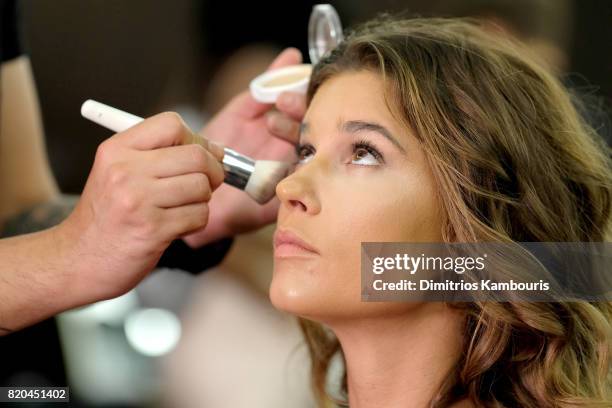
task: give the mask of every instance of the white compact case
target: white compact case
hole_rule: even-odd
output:
[[[314,6],[309,20],[308,37],[309,53],[311,64],[303,64],[284,67],[268,71],[254,78],[250,84],[250,91],[254,99],[263,103],[274,103],[280,94],[286,91],[306,93],[313,66],[343,40],[342,28],[339,17],[335,9],[329,4],[320,4]]]

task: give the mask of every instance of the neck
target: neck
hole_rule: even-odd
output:
[[[462,314],[457,310],[452,309],[442,303],[424,303],[405,313],[390,317],[377,317],[330,324],[342,347],[346,362],[349,404],[351,408],[388,407],[427,407],[439,388],[458,360],[462,349]]]

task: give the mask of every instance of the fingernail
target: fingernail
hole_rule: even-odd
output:
[[[279,98],[278,102],[282,105],[286,107],[290,107],[294,105],[295,103],[296,98],[294,94],[290,93],[282,93],[279,97]]]
[[[291,123],[287,118],[279,114],[280,115],[276,115],[273,119],[273,129],[275,129],[276,133],[280,134],[284,134],[288,133],[291,129],[292,124]]]
[[[214,141],[210,141],[211,149],[215,149],[215,156],[220,157],[218,158],[222,159],[224,155],[224,145],[219,142]]]

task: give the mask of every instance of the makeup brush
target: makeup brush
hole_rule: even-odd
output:
[[[222,162],[225,173],[224,182],[244,191],[258,203],[264,204],[272,199],[275,195],[275,188],[279,181],[287,176],[292,165],[286,162],[267,160],[254,160],[229,148],[224,148],[224,155]],[[145,119],[90,99],[84,102],[81,108],[81,115],[85,118],[90,120],[117,133],[124,131]]]

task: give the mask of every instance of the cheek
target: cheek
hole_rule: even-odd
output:
[[[327,233],[335,244],[348,243],[347,248],[353,249],[364,241],[403,241],[412,242],[439,241],[441,237],[441,220],[438,203],[435,196],[432,180],[428,174],[423,172],[406,173],[405,169],[396,173],[389,171],[381,173],[380,177],[354,177],[344,183],[340,183],[321,193],[323,210],[321,215],[325,218],[329,230]]]
[[[321,212],[306,221],[311,236],[316,238],[316,244],[324,251],[319,259],[307,261],[301,260],[275,261],[275,272],[270,292],[271,300],[277,307],[303,316],[320,320],[327,316],[351,316],[377,314],[399,307],[403,310],[404,306],[387,303],[378,304],[361,302],[361,241],[439,241],[439,225],[433,191],[423,177],[407,176],[405,170],[397,174],[381,173],[379,178],[366,173],[329,178],[317,186],[317,194],[321,204]],[[278,219],[283,219],[281,212]]]
[[[333,185],[326,191],[321,191],[321,197],[326,201],[322,203],[321,222],[321,239],[325,240],[327,252],[320,266],[322,271],[321,278],[330,282],[330,286],[338,289],[342,288],[344,293],[349,294],[351,299],[358,302],[360,298],[361,288],[361,242],[436,242],[441,240],[441,229],[437,203],[430,184],[424,181],[424,177],[407,177],[405,171],[400,174],[387,174],[373,181],[372,179],[355,177],[343,184]]]

